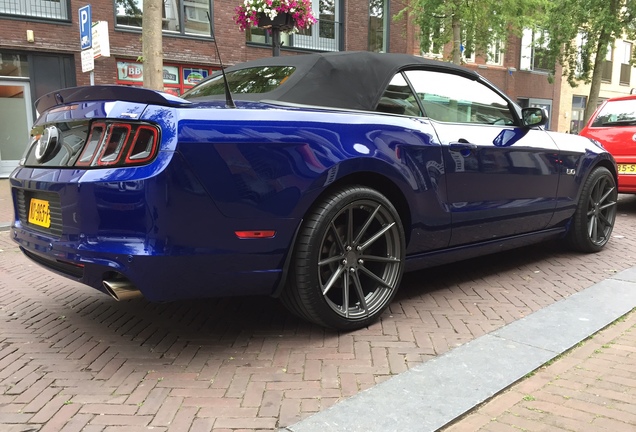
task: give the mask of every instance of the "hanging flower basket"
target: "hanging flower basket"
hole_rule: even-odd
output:
[[[291,31],[295,26],[294,22],[293,17],[290,13],[278,13],[272,20],[267,14],[263,12],[259,12],[257,15],[258,23],[258,27],[267,29],[274,28],[281,30],[279,31],[287,32]]]
[[[307,29],[317,21],[313,14],[310,0],[243,0],[243,4],[237,7],[236,6],[234,19],[242,31],[248,28],[255,27],[277,29],[284,32],[296,32],[301,29]]]

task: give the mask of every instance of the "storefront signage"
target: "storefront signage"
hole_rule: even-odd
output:
[[[118,80],[126,81],[143,82],[143,64],[131,62],[117,62]],[[179,84],[179,69],[175,66],[163,66],[163,78],[164,84]]]
[[[105,57],[110,57],[109,33],[108,32],[108,21],[98,21],[92,25],[92,46],[94,53],[94,58]]]
[[[204,69],[183,68],[183,80],[184,84],[189,85],[194,85],[200,82],[208,76],[208,71]]]

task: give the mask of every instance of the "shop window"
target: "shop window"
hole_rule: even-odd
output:
[[[69,0],[0,0],[0,15],[9,15],[56,20],[69,20]]]
[[[26,55],[0,52],[0,77],[29,77],[29,72],[28,63]]]
[[[210,73],[210,69],[187,65],[163,65],[163,71],[164,91],[174,95],[179,96],[207,77]],[[143,85],[143,64],[131,61],[121,60],[117,62],[117,84],[126,85]]]
[[[162,17],[162,28],[165,33],[173,33],[187,35],[206,36],[210,36],[210,26],[208,18],[208,13],[211,17],[211,0],[163,0]],[[122,28],[134,28],[141,29],[142,25],[143,5],[143,0],[115,0],[116,14],[116,26]]]

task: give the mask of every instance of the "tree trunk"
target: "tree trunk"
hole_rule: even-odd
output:
[[[591,83],[590,91],[584,114],[584,124],[586,124],[595,110],[598,104],[598,98],[601,85],[603,66],[607,52],[607,49],[610,42],[610,34],[604,28],[599,36]]]
[[[155,90],[164,90],[163,79],[163,61],[162,38],[162,16],[163,0],[143,0],[142,39],[143,73],[143,83],[144,87]]]
[[[460,20],[457,14],[453,12],[451,24],[453,36],[452,64],[461,65],[461,52],[460,48],[461,44],[461,25]]]

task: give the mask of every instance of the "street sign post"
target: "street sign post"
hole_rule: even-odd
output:
[[[82,72],[90,72],[90,84],[94,86],[94,61],[92,45],[92,21],[91,4],[79,8],[79,22],[82,68]]]
[[[87,49],[92,47],[92,23],[91,4],[84,6],[79,9],[79,20],[80,40],[81,48],[82,50]]]

